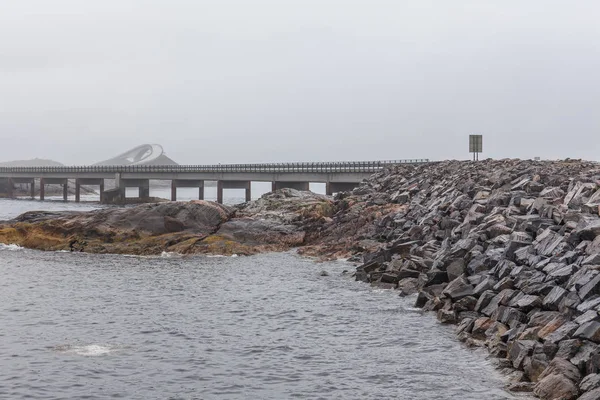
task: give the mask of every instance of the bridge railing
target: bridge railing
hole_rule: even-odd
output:
[[[138,165],[116,166],[61,166],[39,167],[0,167],[0,173],[145,173],[228,173],[307,173],[362,173],[375,172],[387,167],[391,167],[396,165],[429,163],[429,159],[412,159],[408,160],[370,161],[348,162],[317,162],[246,164],[191,165]]]

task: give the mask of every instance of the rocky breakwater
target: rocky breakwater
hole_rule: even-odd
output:
[[[513,390],[532,391],[541,399],[600,399],[600,219],[598,214],[600,202],[600,166],[596,163],[576,161],[542,162],[512,160],[490,161],[480,162],[445,162],[416,167],[403,167],[377,174],[352,193],[338,198],[339,211],[328,226],[323,229],[319,241],[305,251],[332,255],[362,253],[362,263],[356,270],[356,279],[385,287],[398,289],[404,295],[418,293],[416,306],[436,313],[440,322],[456,324],[457,337],[471,346],[484,347],[500,359],[500,364],[510,374]],[[337,240],[345,230],[347,234],[341,241]],[[360,219],[369,223],[355,223]]]
[[[0,223],[0,243],[15,244],[28,248],[53,251],[60,250],[81,251],[93,253],[106,253],[148,255],[160,254],[164,252],[175,252],[183,254],[207,253],[214,254],[253,254],[266,251],[280,251],[304,244],[308,230],[323,223],[332,211],[332,200],[325,196],[288,189],[267,194],[257,201],[237,207],[230,207],[207,201],[171,202],[148,204],[125,208],[108,208],[87,212],[28,212],[12,220]]]

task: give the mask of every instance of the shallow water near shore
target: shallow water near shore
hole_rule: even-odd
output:
[[[352,265],[344,262],[316,263],[290,253],[261,255],[250,257],[185,257],[174,254],[150,257],[41,252],[3,245],[0,249],[0,338],[0,398],[67,399],[102,399],[111,397],[134,399],[382,399],[515,399],[502,389],[505,380],[486,358],[486,352],[468,350],[454,338],[453,327],[440,325],[432,315],[425,315],[413,308],[414,298],[399,298],[395,292],[376,289],[353,280],[344,270],[352,271]],[[330,276],[320,276],[324,269]]]

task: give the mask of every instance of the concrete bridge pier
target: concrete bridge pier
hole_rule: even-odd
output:
[[[217,182],[217,202],[221,204],[223,203],[223,193],[224,189],[245,189],[245,201],[251,201],[251,181],[225,181],[221,180]]]
[[[31,198],[34,199],[35,197],[35,178],[10,178],[9,181],[9,185],[8,185],[10,193],[10,197],[14,197],[14,192],[12,192],[13,189],[15,184],[27,184],[29,185],[30,193]]]
[[[8,178],[7,183],[7,194],[9,198],[14,198],[14,183],[12,178]]]
[[[80,203],[80,194],[82,185],[89,186],[99,186],[100,202],[102,202],[104,197],[104,179],[93,179],[79,178],[81,179],[76,179],[75,184],[75,201]]]
[[[198,196],[199,200],[204,200],[204,180],[177,180],[175,179],[171,181],[171,200],[176,202],[177,198],[177,188],[181,187],[182,188],[198,188],[199,190]]]
[[[121,173],[115,173],[115,189],[108,190],[104,191],[102,186],[102,202],[109,204],[126,204],[126,188],[131,187],[138,188],[138,195],[140,199],[148,199],[150,191],[150,183],[149,179],[124,179],[121,177]]]
[[[121,179],[119,187],[122,191],[123,201],[125,201],[126,193],[126,188],[130,187],[134,187],[138,188],[138,197],[141,199],[148,199],[150,196],[150,186],[149,179]]]
[[[62,185],[63,189],[63,201],[68,201],[68,179],[64,178],[41,178],[40,181],[40,200],[45,200],[45,185],[55,184]]]
[[[294,189],[302,191],[309,191],[310,187],[310,183],[308,182],[290,182],[274,181],[276,182],[272,182],[272,191],[275,191],[280,189],[287,188]]]
[[[332,195],[335,193],[350,191],[359,186],[359,183],[349,182],[327,182],[326,185],[326,194],[328,195]]]

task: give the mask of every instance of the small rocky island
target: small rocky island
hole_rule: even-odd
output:
[[[164,251],[186,254],[252,254],[268,251],[281,251],[298,247],[301,254],[327,259],[349,258],[360,263],[355,279],[398,291],[402,295],[418,294],[416,306],[435,312],[441,323],[456,324],[457,337],[468,345],[487,348],[510,376],[513,391],[531,391],[544,400],[600,398],[600,164],[575,160],[556,161],[488,160],[476,163],[452,161],[413,166],[398,166],[374,175],[351,193],[341,193],[334,198],[286,189],[264,195],[260,200],[233,207],[202,201],[149,204],[128,208],[110,208],[84,213],[30,212],[0,224],[0,241],[42,250],[67,250],[100,253],[160,254]]]

